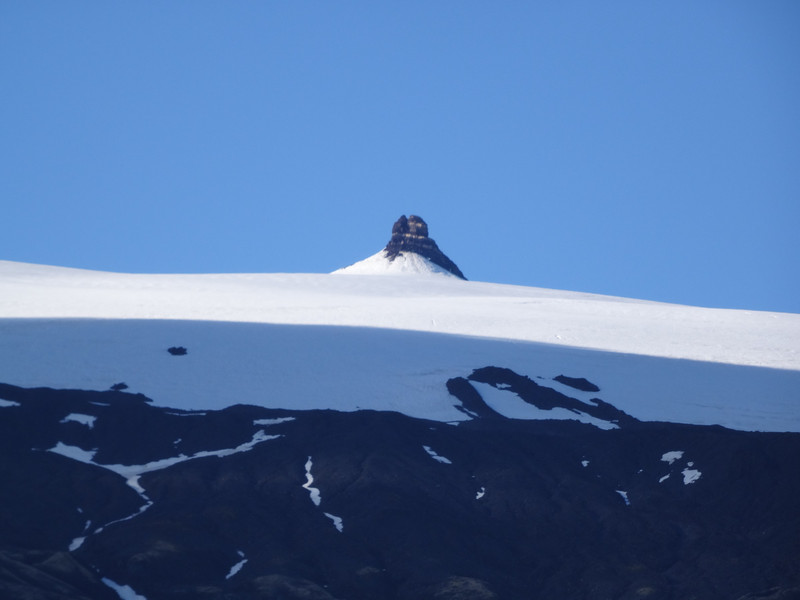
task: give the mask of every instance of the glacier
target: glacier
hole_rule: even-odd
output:
[[[552,379],[561,374],[585,377],[601,387],[597,396],[640,420],[713,425],[752,431],[800,432],[800,315],[695,307],[555,290],[459,280],[419,256],[395,273],[387,273],[377,254],[356,272],[325,274],[123,274],[0,261],[0,381],[14,385],[102,391],[121,382],[160,405],[185,410],[214,410],[239,402],[272,408],[396,411],[415,417],[454,423],[471,418],[457,407],[444,385],[449,378],[469,375],[473,368],[495,364],[510,368],[556,390],[562,385]],[[166,350],[176,344],[188,348],[186,356],[171,356]]]

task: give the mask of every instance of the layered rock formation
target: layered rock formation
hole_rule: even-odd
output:
[[[391,238],[384,250],[386,258],[392,261],[404,253],[415,253],[427,259],[451,273],[465,280],[466,278],[456,264],[441,251],[434,240],[428,236],[428,226],[421,217],[414,215],[407,217],[403,214],[393,225]]]

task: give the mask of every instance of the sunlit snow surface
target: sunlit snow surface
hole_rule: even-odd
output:
[[[457,276],[427,259],[415,253],[401,253],[392,260],[387,259],[383,250],[365,259],[347,267],[334,271],[334,274],[357,275],[410,275],[415,276],[424,275],[442,275],[457,278]]]
[[[466,281],[432,272],[420,275],[320,274],[133,275],[96,272],[0,261],[0,382],[23,386],[103,390],[124,381],[131,393],[144,393],[160,406],[207,411],[238,403],[297,409],[323,408],[396,410],[412,416],[447,421],[467,420],[445,388],[448,378],[469,376],[473,369],[491,365],[505,367],[581,399],[583,395],[549,380],[560,374],[589,379],[602,389],[596,396],[639,419],[723,425],[745,430],[800,431],[800,315],[698,308],[570,292]],[[171,356],[166,350],[174,345],[188,348],[185,356]]]

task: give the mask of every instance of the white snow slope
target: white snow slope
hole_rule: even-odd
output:
[[[213,409],[239,403],[298,409],[326,408],[394,410],[416,417],[447,421],[467,420],[445,388],[446,380],[488,365],[507,367],[563,391],[551,378],[560,374],[589,379],[600,387],[599,397],[639,419],[722,425],[735,429],[800,432],[800,315],[700,308],[554,290],[465,281],[413,264],[388,277],[380,264],[364,273],[156,275],[119,274],[0,261],[0,381],[16,385],[104,390],[121,381],[160,405],[188,409]],[[170,356],[167,347],[186,346],[186,356]]]
[[[437,274],[449,277],[458,277],[424,257],[413,252],[401,253],[392,260],[386,259],[385,250],[381,251],[347,267],[334,271],[335,274],[344,274],[401,275]]]

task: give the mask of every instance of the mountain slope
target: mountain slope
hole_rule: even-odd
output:
[[[631,423],[609,431],[578,422],[477,418],[455,427],[388,412],[279,411],[244,405],[206,413],[169,411],[128,393],[29,390],[0,385],[0,395],[17,404],[0,409],[0,435],[3,515],[0,530],[11,570],[38,569],[52,578],[31,576],[25,589],[48,589],[52,598],[97,597],[102,583],[128,587],[143,598],[318,598],[383,599],[530,598],[735,598],[777,587],[788,592],[799,584],[800,522],[795,506],[800,483],[794,460],[800,451],[798,434],[755,434],[708,427]],[[13,581],[0,570],[0,595],[11,597]],[[51,564],[64,563],[54,579],[74,589],[56,592]]]
[[[103,390],[119,381],[167,406],[186,408],[221,408],[237,401],[276,407],[398,410],[411,416],[447,420],[464,420],[443,385],[447,380],[489,365],[503,366],[530,377],[550,379],[560,374],[582,376],[599,383],[600,397],[639,419],[722,425],[745,430],[800,431],[796,390],[800,388],[800,315],[706,309],[591,295],[458,280],[450,277],[378,277],[366,275],[125,275],[0,262],[0,381],[17,385]],[[187,356],[173,357],[165,350],[173,345],[189,348]],[[263,398],[267,386],[280,400]],[[217,392],[224,388],[235,392],[235,399]]]
[[[404,214],[393,225],[391,238],[384,250],[351,266],[335,271],[336,273],[383,274],[428,274],[432,273],[452,276],[462,279],[466,279],[456,264],[440,250],[435,241],[428,236],[428,226],[420,217],[413,215],[407,218]]]
[[[342,325],[424,331],[534,342],[645,355],[800,370],[800,315],[737,310],[711,309],[572,292],[489,283],[461,281],[451,277],[376,277],[372,275],[278,274],[147,275],[108,273],[0,261],[0,318],[64,318],[163,319],[311,325]]]
[[[382,275],[410,275],[414,276],[427,275],[437,275],[449,277],[457,277],[457,276],[422,256],[411,252],[399,254],[392,260],[388,260],[385,249],[381,251],[347,267],[333,271],[333,274]]]
[[[560,291],[464,281],[412,256],[403,276],[366,274],[133,275],[0,262],[0,578],[0,597],[246,600],[268,598],[370,599],[609,598],[797,598],[800,594],[800,475],[795,465],[800,452],[800,315],[697,308]]]

